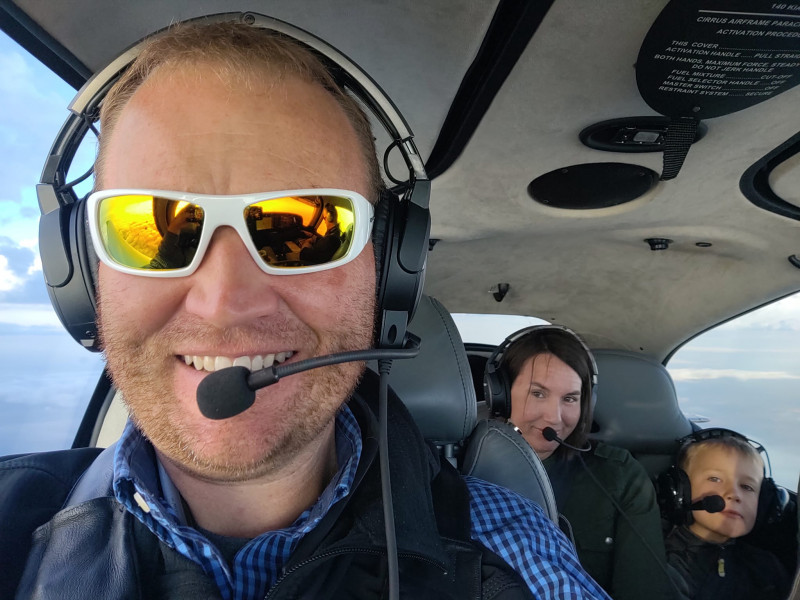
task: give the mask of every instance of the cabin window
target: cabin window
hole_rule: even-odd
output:
[[[672,356],[667,366],[675,384],[681,410],[701,427],[725,427],[739,432],[761,443],[767,449],[776,483],[790,489],[796,489],[798,476],[797,437],[800,427],[800,409],[797,404],[800,381],[800,294],[795,294],[719,326],[693,339]]]

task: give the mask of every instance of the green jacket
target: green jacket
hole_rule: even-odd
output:
[[[570,521],[579,558],[586,571],[616,600],[664,600],[674,598],[674,593],[665,571],[665,551],[659,511],[653,486],[645,470],[626,449],[597,443],[592,451],[573,458],[567,463],[555,454],[542,461],[553,482],[559,511]],[[621,515],[614,502],[623,510],[630,523]],[[653,553],[646,548],[636,531],[642,536]],[[581,459],[585,462],[586,470],[581,466]],[[653,554],[657,555],[660,565],[656,561]],[[600,485],[609,493],[604,493]]]

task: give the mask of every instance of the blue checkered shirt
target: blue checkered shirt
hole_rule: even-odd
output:
[[[179,494],[158,463],[151,445],[129,421],[115,452],[113,489],[117,500],[156,535],[165,544],[201,566],[205,573],[213,578],[225,600],[246,600],[262,598],[279,577],[284,566],[302,538],[316,526],[334,504],[349,494],[361,454],[361,432],[353,413],[345,406],[336,419],[336,448],[339,471],[313,506],[304,511],[289,527],[265,533],[247,542],[237,553],[232,564],[228,564],[220,552],[204,535],[186,524]],[[471,500],[472,537],[499,555],[521,574],[537,599],[607,599],[608,595],[582,570],[571,544],[535,504],[508,490],[475,478],[465,477]]]

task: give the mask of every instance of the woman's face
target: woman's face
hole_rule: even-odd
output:
[[[542,434],[542,430],[547,427],[551,427],[562,440],[567,438],[575,429],[580,419],[581,411],[580,403],[582,382],[579,374],[555,355],[547,353],[534,356],[526,361],[511,386],[511,414],[510,419],[521,431],[525,438],[542,460],[548,457],[559,447],[557,441],[547,441]]]

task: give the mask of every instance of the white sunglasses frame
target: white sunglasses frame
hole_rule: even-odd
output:
[[[374,218],[374,206],[359,193],[342,189],[320,188],[275,191],[240,195],[211,195],[140,188],[102,190],[92,193],[87,200],[87,218],[92,241],[97,256],[105,265],[119,272],[139,276],[169,278],[188,276],[195,272],[201,263],[215,231],[222,226],[229,226],[236,231],[253,259],[263,272],[272,275],[301,275],[327,270],[347,264],[359,255],[370,239]],[[329,263],[299,267],[278,268],[268,265],[260,256],[252,240],[243,216],[244,208],[257,202],[291,196],[334,196],[350,199],[354,209],[354,228],[350,248],[345,255]],[[108,254],[101,240],[99,228],[99,206],[102,201],[112,197],[125,195],[150,195],[169,200],[190,202],[203,208],[204,218],[200,241],[192,261],[188,266],[177,269],[139,269],[128,267],[117,262]],[[238,201],[239,211],[234,211]]]

